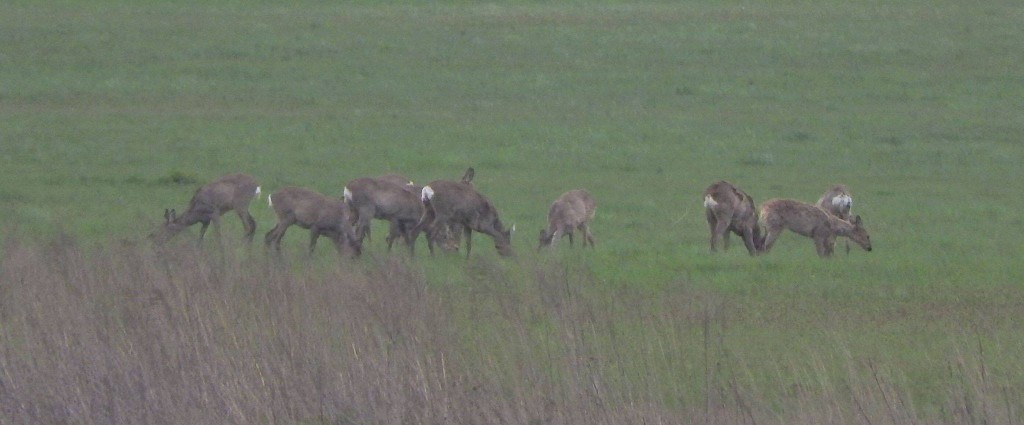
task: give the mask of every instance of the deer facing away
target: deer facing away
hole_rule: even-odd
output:
[[[353,256],[359,256],[361,248],[351,226],[346,206],[342,200],[329,197],[308,189],[296,187],[285,187],[268,196],[268,203],[276,212],[278,223],[264,236],[267,247],[272,245],[280,252],[281,240],[289,226],[294,224],[310,231],[309,253],[312,253],[321,234],[331,239],[339,253],[343,253],[346,242],[353,252]]]
[[[186,228],[198,223],[202,224],[198,241],[202,241],[208,227],[212,223],[218,228],[220,217],[229,211],[235,211],[241,219],[244,229],[244,238],[250,243],[256,230],[256,222],[249,212],[248,207],[252,200],[260,195],[261,189],[254,177],[246,174],[230,174],[218,178],[197,189],[192,198],[186,210],[179,216],[174,209],[165,209],[163,226],[149,236],[156,242],[163,243],[169,240]]]
[[[500,255],[505,256],[513,256],[510,239],[514,226],[510,229],[505,229],[500,220],[497,211],[488,199],[481,194],[465,179],[461,181],[438,180],[431,182],[422,189],[421,198],[425,207],[424,214],[417,225],[416,234],[422,230],[427,230],[428,242],[435,237],[435,233],[444,226],[454,225],[463,228],[466,245],[467,259],[471,250],[471,232],[476,231],[491,236]]]
[[[595,214],[596,204],[591,194],[582,188],[566,192],[557,198],[549,208],[548,219],[548,227],[540,231],[538,250],[552,244],[554,238],[568,236],[570,245],[573,246],[573,234],[576,229],[580,230],[584,237],[583,244],[584,248],[588,243],[593,249],[594,245],[594,239],[590,230],[589,225]]]
[[[868,252],[872,250],[869,234],[863,226],[860,216],[854,216],[851,221],[844,220],[830,214],[817,206],[790,199],[772,199],[762,204],[760,212],[760,222],[765,231],[765,236],[762,251],[768,252],[783,230],[788,229],[798,234],[811,238],[814,242],[818,255],[822,257],[828,257],[833,254],[836,237],[842,236],[852,240]]]
[[[705,211],[711,234],[710,239],[710,250],[715,252],[720,241],[724,243],[724,249],[728,249],[730,232],[735,233],[742,238],[750,256],[756,255],[761,242],[761,230],[758,224],[758,218],[753,199],[737,187],[727,181],[719,181],[709,186],[703,193]]]
[[[843,220],[850,221],[853,200],[849,190],[845,185],[838,184],[833,186],[820,197],[816,205],[827,212]],[[848,239],[845,243],[846,254],[851,251]]]

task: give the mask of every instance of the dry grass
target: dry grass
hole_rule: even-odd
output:
[[[600,293],[584,291],[590,276],[578,266],[557,261],[530,266],[525,283],[502,262],[468,262],[465,271],[479,281],[471,287],[429,282],[418,262],[399,256],[326,266],[312,261],[268,262],[258,253],[237,255],[178,247],[163,251],[122,244],[88,251],[66,237],[42,246],[7,240],[0,268],[0,423],[151,424],[241,424],[278,423],[333,424],[488,424],[759,423],[812,424],[1016,423],[1021,405],[1020,390],[988,377],[980,345],[950,355],[945,402],[937,408],[915,406],[909,391],[914,381],[884,362],[829,358],[831,350],[808,351],[805,363],[780,364],[775,371],[761,371],[731,353],[719,337],[729,317],[722,298],[687,288],[673,294]],[[756,375],[787,375],[786,385],[766,385]],[[837,364],[845,373],[832,373]]]

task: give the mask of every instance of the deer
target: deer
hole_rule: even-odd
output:
[[[844,220],[849,221],[851,217],[851,212],[853,200],[849,190],[845,185],[838,184],[833,186],[820,197],[816,205],[830,214]],[[848,239],[845,243],[846,254],[851,251]]]
[[[861,217],[857,215],[849,221],[834,216],[815,205],[789,199],[772,199],[762,204],[760,211],[760,224],[765,230],[765,236],[762,248],[762,252],[766,253],[770,251],[774,243],[784,229],[788,229],[798,234],[811,238],[814,242],[818,255],[823,258],[832,256],[837,236],[842,236],[852,240],[866,251],[871,252],[872,248],[868,231],[864,228]]]
[[[242,221],[245,241],[250,243],[256,230],[256,222],[247,209],[253,199],[260,197],[261,189],[255,178],[249,175],[239,173],[222,176],[198,188],[191,199],[187,208],[182,214],[178,215],[175,209],[165,209],[163,225],[149,237],[159,244],[165,243],[183,230],[197,223],[202,223],[198,240],[201,244],[209,225],[213,223],[215,228],[219,228],[220,217],[229,211],[235,211]]]
[[[568,235],[570,246],[573,246],[573,239],[574,231],[578,229],[583,233],[583,248],[589,243],[590,247],[594,248],[594,238],[590,230],[589,225],[595,215],[596,205],[594,198],[587,190],[577,189],[563,193],[551,204],[548,214],[548,228],[540,230],[538,250],[551,245],[555,237],[564,237]]]
[[[492,236],[499,255],[508,257],[514,255],[511,245],[511,236],[515,226],[505,229],[499,218],[497,210],[486,197],[478,192],[470,182],[473,174],[471,167],[461,181],[435,180],[424,186],[421,192],[421,200],[424,205],[424,213],[414,230],[415,234],[428,228],[428,243],[443,226],[454,226],[462,228],[466,243],[466,255],[469,259],[472,243],[472,230]],[[428,244],[433,254],[432,245]]]
[[[741,237],[750,255],[755,256],[761,243],[761,229],[758,223],[757,211],[753,199],[747,194],[734,185],[726,181],[719,181],[709,186],[703,193],[705,213],[710,230],[710,250],[715,253],[720,242],[726,251],[729,246],[729,237],[731,231]]]
[[[354,221],[356,238],[361,243],[369,234],[371,220],[375,218],[388,221],[390,230],[387,238],[388,252],[392,249],[393,241],[402,236],[411,252],[414,247],[411,232],[423,214],[423,207],[417,191],[409,190],[405,186],[411,186],[412,182],[407,180],[403,185],[396,184],[394,180],[382,178],[358,178],[347,183],[343,192],[344,200],[349,207]]]
[[[268,205],[274,210],[277,217],[277,224],[265,236],[265,243],[268,247],[273,246],[279,253],[281,249],[281,241],[289,227],[294,224],[310,231],[309,253],[313,254],[318,238],[322,235],[332,240],[339,254],[343,253],[346,242],[353,252],[353,257],[358,257],[361,252],[361,246],[351,226],[344,201],[324,195],[309,189],[297,187],[285,187],[268,196]]]

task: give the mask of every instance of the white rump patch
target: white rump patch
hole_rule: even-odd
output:
[[[255,192],[254,196],[258,199],[260,198],[261,194],[261,187],[259,186],[257,186],[255,190]]]
[[[853,201],[851,196],[844,194],[837,196],[832,199],[832,203],[834,206],[846,208],[852,208],[852,203]]]
[[[272,199],[272,195],[268,195],[268,206],[273,207]]]
[[[714,207],[718,205],[718,202],[715,201],[711,195],[706,195],[703,204],[705,208],[710,208]]]
[[[352,202],[352,193],[346,186],[343,191],[343,196],[346,202]]]
[[[434,195],[434,190],[429,186],[424,186],[421,192],[421,200],[424,202],[431,200]]]

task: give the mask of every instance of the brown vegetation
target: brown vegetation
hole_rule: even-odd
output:
[[[915,382],[883,360],[837,360],[846,373],[830,374],[831,351],[811,348],[796,362],[784,361],[771,370],[758,370],[729,351],[728,328],[736,325],[718,296],[685,286],[650,297],[640,291],[584,292],[595,284],[576,265],[555,263],[512,278],[501,262],[473,262],[473,288],[429,281],[409,257],[384,257],[364,268],[304,267],[300,273],[258,258],[243,258],[184,245],[164,250],[123,244],[87,252],[67,237],[41,247],[7,240],[0,254],[0,424],[278,424],[588,424],[657,423],[666,424],[821,423],[896,424],[1014,423],[1020,416],[1020,390],[990,376],[980,350],[967,343],[948,355],[948,378],[936,393],[946,401],[928,405],[912,397]]]

